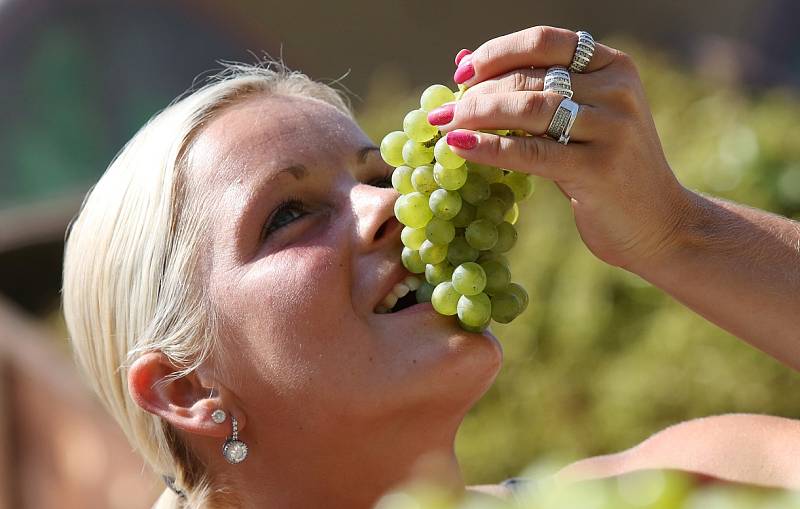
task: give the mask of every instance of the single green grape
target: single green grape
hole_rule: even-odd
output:
[[[519,206],[515,203],[509,211],[505,214],[504,219],[507,223],[508,222],[513,225],[516,224],[519,217]]]
[[[439,188],[435,181],[433,175],[433,167],[430,165],[422,165],[413,170],[411,177],[411,182],[413,187],[416,191],[426,195],[430,195],[435,190]]]
[[[455,227],[460,228],[466,228],[476,217],[476,207],[472,205],[465,201],[462,201],[461,207],[457,215],[451,219]]]
[[[434,216],[428,223],[425,228],[425,236],[431,243],[441,245],[449,244],[455,236],[455,228],[451,222]]]
[[[501,292],[491,296],[491,318],[500,323],[507,324],[514,320],[523,310],[518,298],[514,294],[507,292]]]
[[[465,324],[472,327],[480,327],[488,324],[492,314],[492,305],[489,296],[484,293],[480,292],[473,295],[462,295],[459,299],[457,305],[457,312],[459,320]]]
[[[433,216],[428,204],[428,197],[418,192],[413,192],[398,197],[395,203],[394,208],[395,215],[400,222],[405,225],[414,228],[421,228],[425,226]]]
[[[402,158],[406,165],[413,167],[417,167],[431,163],[433,159],[433,150],[431,147],[427,147],[423,144],[409,139],[409,140],[405,142],[402,148]]]
[[[446,168],[437,162],[434,166],[434,177],[439,186],[447,190],[454,191],[460,189],[467,180],[468,172],[466,165],[462,165],[456,168]]]
[[[420,109],[409,111],[403,121],[403,129],[409,139],[419,142],[425,142],[431,140],[438,132],[437,127],[431,125],[427,119],[427,111]]]
[[[464,237],[458,236],[457,235],[449,245],[447,259],[452,265],[457,266],[467,262],[474,262],[479,257],[479,251],[468,244]]]
[[[441,189],[436,189],[431,194],[429,200],[429,206],[434,215],[438,218],[448,220],[454,218],[458,213],[462,206],[462,199],[458,192]]]
[[[411,180],[411,176],[414,170],[410,167],[403,165],[396,168],[392,173],[392,186],[401,194],[407,194],[413,192],[414,190]]]
[[[529,297],[527,293],[524,288],[520,285],[516,283],[510,283],[508,287],[507,291],[517,297],[520,302],[521,308],[520,313],[524,311],[527,307],[529,303]]]
[[[457,168],[464,164],[465,160],[456,154],[452,152],[446,141],[446,137],[442,137],[435,144],[433,152],[437,162],[441,164],[445,168]]]
[[[456,267],[452,276],[452,282],[455,289],[463,295],[475,295],[484,291],[487,283],[487,277],[483,268],[478,264],[474,262],[466,262]]]
[[[481,333],[486,330],[490,323],[490,320],[488,320],[484,323],[478,326],[472,326],[465,323],[459,319],[458,322],[461,328],[466,331],[474,333]]]
[[[454,268],[448,261],[444,261],[437,264],[426,264],[425,277],[428,283],[434,286],[446,281],[450,281],[454,270]]]
[[[411,249],[418,250],[426,238],[426,228],[413,228],[406,225],[401,232],[401,240],[404,245],[405,246]]]
[[[465,238],[469,245],[478,250],[487,250],[492,249],[497,242],[498,236],[497,229],[493,223],[485,219],[475,219],[467,228],[465,234]]]
[[[491,193],[489,183],[479,175],[473,172],[469,172],[465,183],[459,190],[463,200],[473,205],[476,205],[489,197]]]
[[[507,258],[502,254],[498,253],[494,251],[482,251],[477,261],[479,264],[483,264],[484,262],[491,261],[497,262],[509,268],[509,262]]]
[[[481,176],[485,180],[490,183],[500,182],[504,175],[503,170],[492,166],[479,164],[470,162],[466,164],[471,171]]]
[[[515,201],[519,202],[524,200],[532,194],[534,190],[534,184],[531,176],[523,173],[511,171],[503,177],[502,182],[509,186],[515,195]]]
[[[455,101],[455,94],[446,86],[438,84],[434,84],[425,89],[422,94],[420,100],[420,104],[422,109],[429,112],[441,106],[446,103]]]
[[[491,184],[490,183],[491,197],[496,197],[503,201],[506,207],[506,211],[512,207],[515,203],[515,196],[511,188],[505,184],[501,182],[496,182]]]
[[[510,282],[511,276],[510,271],[507,266],[497,261],[491,260],[487,260],[479,263],[486,275],[486,286],[484,290],[487,294],[492,295],[506,290]]]
[[[435,287],[427,282],[423,282],[417,290],[416,289],[415,295],[417,303],[431,302],[432,293]]]
[[[497,243],[490,249],[498,253],[503,253],[511,250],[516,243],[518,237],[518,233],[515,227],[511,223],[503,221],[496,226],[497,232]]]
[[[476,217],[479,219],[485,219],[496,225],[503,222],[503,218],[507,209],[505,202],[497,197],[492,196],[477,205]]]
[[[401,256],[402,263],[410,272],[418,274],[424,273],[425,269],[425,263],[421,259],[420,252],[404,246]]]
[[[455,315],[457,312],[458,303],[461,296],[453,287],[452,283],[448,282],[443,282],[436,285],[432,295],[431,302],[435,310],[439,313],[445,315]]]
[[[437,264],[445,260],[448,252],[448,245],[446,244],[441,245],[432,243],[430,240],[425,240],[419,250],[420,257],[423,262],[427,264]]]
[[[389,133],[382,139],[380,147],[380,152],[385,162],[392,166],[400,166],[404,164],[404,160],[402,152],[404,145],[408,140],[407,135],[402,131],[394,131]]]

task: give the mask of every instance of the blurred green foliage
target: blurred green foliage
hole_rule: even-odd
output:
[[[726,485],[704,485],[679,472],[667,471],[642,471],[611,478],[572,484],[559,483],[540,470],[540,465],[527,471],[530,481],[515,489],[511,499],[505,501],[480,493],[468,493],[463,497],[458,497],[434,485],[423,482],[410,482],[400,490],[387,494],[376,504],[375,509],[638,509],[642,508],[657,509],[797,509],[800,505],[800,496],[798,492],[730,484]]]
[[[586,248],[577,233],[568,202],[552,183],[538,179],[536,193],[521,208],[519,245],[511,254],[512,274],[530,291],[532,305],[511,326],[493,325],[506,350],[504,366],[493,387],[466,418],[457,440],[457,450],[467,484],[493,483],[518,474],[531,462],[554,455],[581,457],[626,449],[673,423],[706,415],[736,412],[764,413],[800,418],[800,379],[794,372],[704,320],[637,276],[599,262]],[[791,217],[800,218],[800,101],[791,91],[767,90],[754,92],[710,82],[689,74],[660,55],[622,42],[614,44],[635,56],[670,165],[687,187]],[[370,93],[356,106],[362,126],[375,140],[396,127],[407,111],[417,106],[420,90],[413,90],[399,77],[387,72],[377,75]]]

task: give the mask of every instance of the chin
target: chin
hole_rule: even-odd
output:
[[[449,343],[453,351],[452,356],[452,362],[447,370],[448,377],[465,378],[459,383],[473,383],[477,394],[476,400],[485,393],[494,381],[502,366],[503,358],[503,352],[502,345],[494,334],[488,329],[482,333],[473,333],[464,331],[460,330],[451,336]]]
[[[503,357],[503,349],[497,338],[488,330],[481,333],[464,332],[452,318],[442,342],[444,349],[437,365],[433,366],[428,381],[428,391],[431,391],[433,387],[449,401],[458,406],[465,412],[477,402],[491,386],[502,367]],[[449,321],[452,317],[442,317]]]
[[[488,390],[502,367],[503,349],[497,338],[488,330],[479,334],[465,331],[459,327],[455,317],[438,315],[431,306],[429,310],[422,307],[416,313],[405,316],[379,315],[380,335],[386,340],[387,354],[388,379],[396,383],[390,391],[399,391],[395,401],[402,406],[409,404],[416,405],[432,406],[443,412],[453,415],[466,411]]]

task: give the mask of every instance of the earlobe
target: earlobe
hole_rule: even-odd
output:
[[[202,384],[196,371],[169,382],[169,377],[174,375],[179,370],[163,352],[148,352],[135,360],[128,370],[128,390],[133,400],[143,409],[166,420],[174,427],[190,433],[223,438],[230,434],[230,419],[217,424],[212,417],[212,413],[219,408],[230,414],[235,414],[241,426],[243,421],[237,408],[231,408],[232,402],[222,402],[219,390],[210,389]]]

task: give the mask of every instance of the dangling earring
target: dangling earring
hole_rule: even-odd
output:
[[[236,464],[240,463],[246,459],[248,452],[248,446],[238,438],[238,422],[235,416],[231,415],[232,427],[232,434],[228,437],[223,445],[222,450],[223,455],[228,462],[232,464]],[[214,418],[212,413],[212,419]]]

